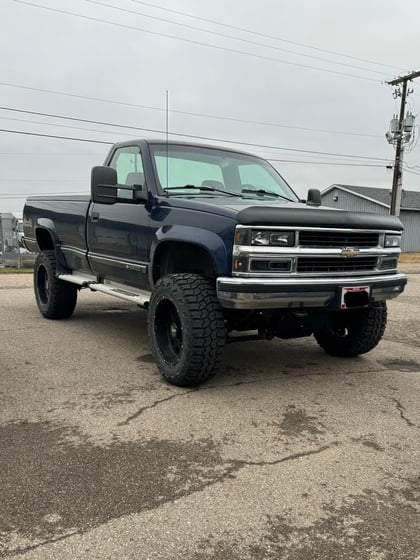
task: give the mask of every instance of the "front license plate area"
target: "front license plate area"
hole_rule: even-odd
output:
[[[366,307],[369,305],[370,297],[370,286],[359,286],[357,287],[342,287],[341,290],[340,305],[340,309],[344,309],[362,307]]]

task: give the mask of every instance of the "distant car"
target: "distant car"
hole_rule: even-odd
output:
[[[19,220],[17,226],[16,232],[16,236],[18,243],[20,247],[24,248],[24,235],[23,222]]]

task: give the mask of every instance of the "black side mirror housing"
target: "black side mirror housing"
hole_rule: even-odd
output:
[[[114,204],[117,200],[117,173],[115,169],[105,166],[96,166],[92,168],[91,177],[91,193],[92,201],[96,203],[109,204]]]
[[[319,189],[309,189],[308,192],[306,204],[308,205],[315,206],[320,206],[321,204],[321,194]]]
[[[115,169],[105,166],[97,166],[92,168],[91,181],[91,193],[92,201],[96,203],[107,204],[113,204],[117,202],[129,203],[133,204],[141,202],[146,202],[148,199],[148,193],[143,185],[124,185],[118,184],[117,173]]]

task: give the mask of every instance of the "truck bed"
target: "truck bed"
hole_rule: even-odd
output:
[[[33,197],[28,198],[25,205],[24,222],[24,233],[25,245],[29,251],[38,251],[35,233],[36,222],[41,223],[48,229],[61,245],[61,249],[71,267],[75,266],[79,270],[85,269],[87,265],[86,255],[87,251],[86,230],[86,220],[91,201],[89,195],[68,196],[60,195]]]

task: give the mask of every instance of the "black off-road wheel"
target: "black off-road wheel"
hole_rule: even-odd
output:
[[[77,286],[66,282],[60,281],[56,276],[56,260],[54,251],[42,251],[37,257],[34,268],[34,289],[36,301],[41,314],[45,317],[51,319],[64,319],[70,317],[75,309],[77,298]]]
[[[365,309],[349,310],[337,312],[332,319],[330,329],[314,332],[314,336],[318,343],[325,352],[333,356],[344,357],[354,357],[368,352],[377,346],[383,336],[385,330],[387,319],[387,308],[385,302],[375,302]]]
[[[220,366],[226,337],[223,311],[217,299],[215,287],[210,280],[196,274],[173,274],[164,277],[158,281],[151,297],[148,312],[148,331],[153,355],[159,371],[168,382],[180,386],[192,386],[200,384],[214,376]]]

